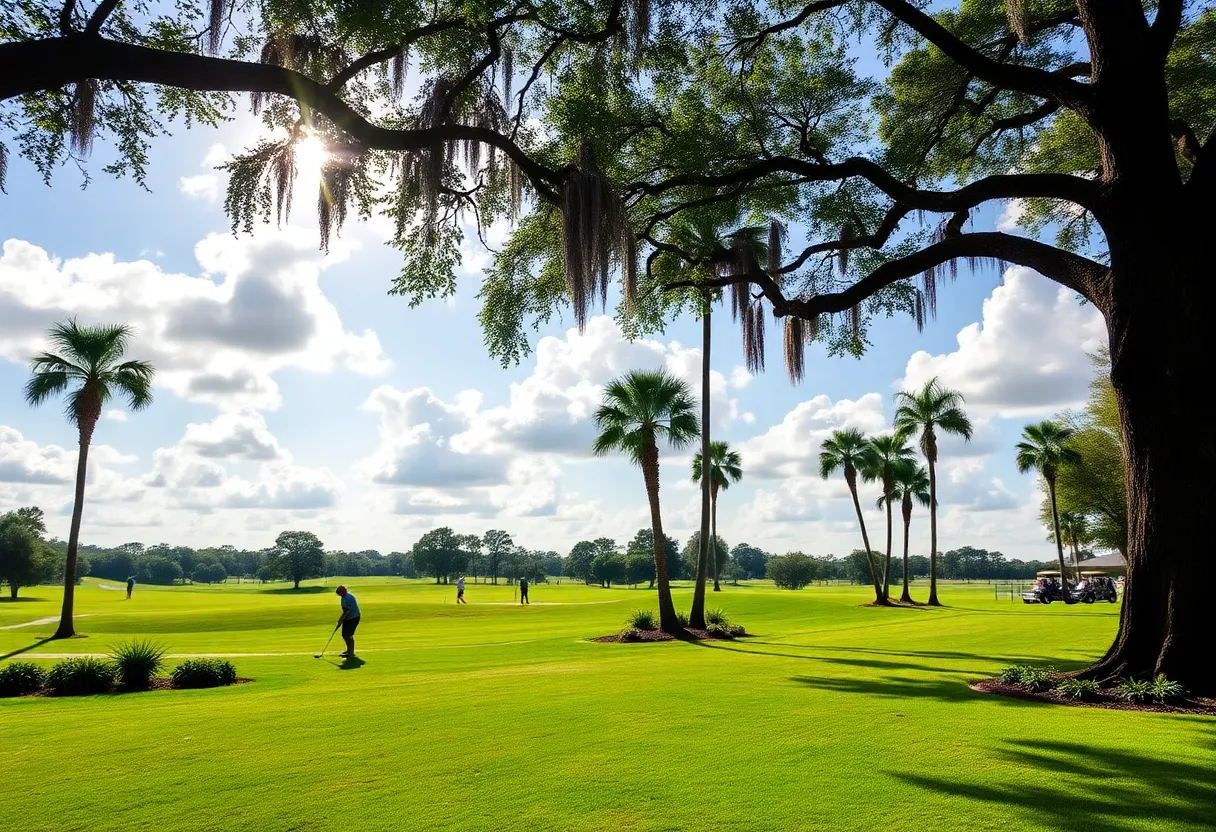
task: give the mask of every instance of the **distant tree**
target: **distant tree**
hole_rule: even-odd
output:
[[[659,500],[659,441],[675,449],[687,447],[699,434],[693,398],[686,383],[665,371],[632,371],[609,383],[605,389],[603,402],[596,412],[595,420],[599,433],[592,448],[598,457],[617,450],[641,468],[649,504],[653,534],[660,626],[667,633],[677,633],[683,630],[677,619],[670,588],[667,560],[662,543],[664,539]]]
[[[416,577],[417,573],[415,567],[412,554],[394,551],[388,557],[390,574],[408,578]]]
[[[0,582],[8,585],[11,599],[17,599],[20,587],[38,583],[44,575],[45,564],[42,558],[42,544],[40,538],[28,522],[28,518],[19,516],[17,512],[10,512],[0,516]]]
[[[40,537],[46,534],[45,516],[43,510],[36,506],[20,507],[9,513],[13,516],[14,521],[18,522]]]
[[[640,583],[654,582],[655,572],[653,555],[648,552],[636,551],[626,556],[625,582],[634,586]],[[694,551],[694,560],[697,555]]]
[[[608,588],[615,582],[619,583],[625,577],[627,568],[626,556],[613,552],[598,554],[592,562],[592,575],[600,582],[603,587]]]
[[[1056,494],[1057,472],[1065,465],[1076,464],[1081,461],[1079,453],[1068,444],[1073,434],[1070,428],[1049,420],[1035,424],[1027,425],[1023,432],[1023,440],[1016,445],[1016,462],[1019,472],[1024,473],[1034,470],[1038,472],[1046,485],[1052,508],[1053,531],[1057,549],[1061,581],[1067,591],[1067,579]]]
[[[563,559],[559,553],[555,551],[550,550],[540,553],[540,558],[541,566],[544,576],[549,577],[556,577],[562,575],[563,563]]]
[[[128,577],[135,574],[136,566],[136,557],[123,550],[106,550],[92,554],[91,558],[92,566],[90,574],[96,577],[116,581],[124,581]]]
[[[227,578],[227,571],[225,566],[219,560],[211,560],[209,561],[200,561],[195,567],[194,571],[191,576],[192,582],[210,584],[224,582]]]
[[[937,492],[936,465],[938,458],[937,432],[960,436],[969,441],[972,434],[972,424],[963,409],[964,398],[959,392],[943,387],[936,378],[932,378],[919,391],[902,391],[896,396],[897,407],[894,419],[895,429],[910,436],[920,433],[919,444],[928,466],[930,489],[930,590],[928,605],[939,606],[936,581],[937,525]]]
[[[813,559],[800,552],[796,552],[769,558],[767,562],[767,574],[777,587],[795,590],[801,589],[815,580],[817,569]]]
[[[711,507],[711,539],[717,538],[716,525],[716,506],[719,492],[727,490],[732,482],[739,482],[743,476],[740,454],[731,448],[727,441],[715,441],[710,444],[710,457],[709,472]],[[694,457],[692,465],[692,478],[694,482],[701,482],[703,464],[700,450]],[[714,561],[714,591],[720,591],[720,572],[725,563],[723,559],[719,558]],[[698,546],[701,539],[698,535]],[[691,624],[696,627],[696,623]]]
[[[489,530],[484,535],[482,541],[483,549],[487,562],[492,583],[497,584],[501,559],[516,548],[512,538],[505,530]]]
[[[598,552],[595,542],[583,540],[576,543],[565,561],[563,570],[565,575],[588,583],[593,579],[592,568],[592,563]]]
[[[48,335],[53,351],[39,354],[31,362],[32,375],[25,387],[25,399],[35,407],[58,395],[67,394],[67,418],[78,430],[79,446],[74,501],[65,562],[64,591],[59,625],[53,638],[68,638],[75,635],[73,616],[76,566],[86,483],[89,446],[104,406],[115,398],[123,398],[133,410],[143,409],[152,402],[151,384],[155,369],[145,361],[121,361],[131,334],[128,326],[79,326],[75,318],[53,325]]]
[[[1088,521],[1085,515],[1072,511],[1059,511],[1060,531],[1069,546],[1072,557],[1073,565],[1079,579],[1079,566],[1081,559],[1081,546],[1090,542],[1090,534]]]
[[[681,555],[681,559],[685,575],[695,575],[700,555],[700,533],[697,529],[685,543]],[[729,544],[720,536],[716,540],[716,544],[708,562],[708,573],[718,575],[726,571],[730,556]]]
[[[879,499],[879,506],[896,501],[900,502],[903,521],[903,587],[900,601],[903,603],[912,603],[909,587],[909,539],[910,525],[914,503],[918,502],[923,506],[928,506],[930,501],[929,482],[927,470],[912,460],[906,460],[898,466],[894,472],[892,489],[890,494]]]
[[[746,543],[742,543],[735,546],[731,552],[731,557],[743,570],[742,579],[763,579],[766,575],[766,563],[769,556],[762,550]]]
[[[171,585],[183,578],[183,573],[180,565],[176,562],[164,557],[153,555],[146,555],[139,558],[136,563],[136,576],[139,582],[156,585]]]
[[[861,473],[866,480],[879,482],[883,490],[883,499],[879,501],[879,507],[886,507],[886,549],[883,573],[883,600],[889,602],[891,565],[893,542],[893,511],[896,471],[902,465],[913,462],[914,451],[906,445],[906,434],[897,431],[895,434],[872,437],[869,441],[869,467]]]
[[[450,527],[441,527],[425,533],[415,544],[412,551],[414,566],[420,573],[433,576],[436,583],[447,582],[452,575],[463,573],[468,564],[469,554],[460,535],[455,534]]]
[[[671,580],[679,580],[682,575],[682,564],[678,542],[672,537],[664,535],[663,551]],[[653,528],[641,528],[626,546],[625,554],[627,558],[635,553],[642,552],[649,554],[653,560],[654,545]],[[654,581],[650,585],[653,589]]]
[[[863,550],[853,550],[845,560],[843,568],[844,572],[843,576],[856,583],[863,583],[872,578],[872,556]]]
[[[294,588],[298,590],[301,580],[323,576],[325,567],[323,545],[315,534],[305,531],[284,531],[276,539],[274,547],[269,551],[266,566],[270,575],[293,581]]]
[[[865,435],[858,429],[836,430],[823,442],[819,456],[819,473],[824,480],[838,471],[842,472],[852,498],[862,537],[876,603],[886,603],[878,570],[875,565],[857,489],[858,474],[870,469],[872,461],[872,451]]]

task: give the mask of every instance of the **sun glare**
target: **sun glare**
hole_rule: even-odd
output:
[[[329,153],[323,141],[318,136],[309,136],[295,143],[295,152],[297,167],[302,172],[308,172],[319,171],[328,158]]]

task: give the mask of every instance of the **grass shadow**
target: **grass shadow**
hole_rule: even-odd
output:
[[[1216,783],[1210,766],[1102,746],[1100,739],[1085,744],[1054,740],[1010,740],[995,753],[1012,764],[1006,782],[956,780],[926,774],[892,771],[887,774],[908,784],[955,797],[1001,805],[1013,812],[1030,815],[1039,827],[1061,830],[1100,829],[1115,832],[1131,832],[1165,820],[1187,829],[1211,829],[1216,812]],[[1026,767],[1036,770],[1038,777],[1027,777]]]
[[[54,636],[47,636],[25,647],[19,648],[8,653],[0,655],[0,661],[14,657],[33,650],[42,645],[54,640]]]
[[[258,591],[259,594],[284,595],[306,595],[311,594],[332,593],[336,588],[336,584],[335,587],[319,586],[314,586],[302,587],[298,589],[290,588],[263,589]]]
[[[807,687],[834,692],[875,696],[890,698],[927,698],[949,703],[954,703],[973,700],[983,695],[971,690],[964,681],[956,679],[922,679],[900,676],[886,676],[879,679],[866,679],[831,677],[793,676],[791,680]],[[1002,697],[1003,704],[1011,704],[1023,707],[1033,707],[1032,703]]]

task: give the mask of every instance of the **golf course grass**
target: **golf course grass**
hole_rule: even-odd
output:
[[[812,587],[793,593],[767,585],[729,587],[709,600],[756,636],[739,642],[603,644],[586,641],[619,630],[631,609],[656,607],[653,592],[568,584],[534,586],[530,608],[513,604],[513,587],[468,584],[468,606],[454,605],[454,588],[390,577],[347,580],[364,613],[357,644],[365,664],[342,669],[337,638],[324,659],[315,661],[339,614],[333,579],[292,591],[279,585],[138,586],[133,599],[90,578],[77,591],[80,639],[42,642],[55,625],[10,626],[57,615],[60,594],[47,586],[27,590],[32,599],[0,603],[0,654],[31,661],[65,653],[102,653],[127,638],[150,637],[178,653],[228,656],[251,683],[228,688],[85,697],[0,699],[0,764],[5,786],[0,828],[34,831],[172,830],[480,830],[1195,830],[1216,828],[1216,721],[1206,717],[1065,707],[973,692],[966,684],[1017,662],[1076,667],[1104,651],[1117,627],[1117,605],[1031,606],[994,598],[987,585],[943,585],[944,609],[866,609],[866,587]],[[687,610],[691,589],[676,589],[677,607]]]

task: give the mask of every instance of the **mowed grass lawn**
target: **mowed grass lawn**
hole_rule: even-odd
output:
[[[367,663],[351,669],[315,659],[338,615],[332,582],[295,592],[256,586],[138,587],[132,601],[90,579],[78,592],[80,640],[44,643],[20,654],[21,660],[65,652],[100,652],[128,637],[152,637],[179,654],[224,654],[254,683],[225,689],[92,697],[0,699],[0,768],[5,786],[0,828],[24,830],[335,830],[969,830],[1195,830],[1216,828],[1216,722],[1192,716],[1110,711],[1029,703],[972,692],[966,683],[1022,661],[1076,666],[1102,653],[1117,627],[1116,605],[1039,607],[994,600],[989,586],[945,586],[946,609],[864,609],[865,587],[814,587],[791,593],[765,585],[730,587],[710,599],[757,636],[737,643],[598,644],[585,639],[619,630],[630,609],[655,606],[652,592],[561,584],[535,586],[531,608],[512,605],[513,588],[469,584],[467,607],[454,606],[454,588],[400,579],[349,580],[365,613],[357,643]],[[0,628],[57,614],[59,593],[39,586],[28,601],[0,604]],[[0,630],[0,655],[28,647],[54,630],[51,624]],[[691,590],[680,588],[676,603],[686,610]]]

